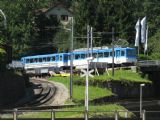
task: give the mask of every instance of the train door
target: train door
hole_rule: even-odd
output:
[[[55,58],[56,66],[59,67],[59,55],[56,55]]]
[[[63,56],[63,60],[64,66],[68,66],[68,54],[64,54]]]
[[[56,55],[56,60],[54,61],[59,62],[59,55]]]
[[[120,64],[120,50],[116,50],[115,59],[115,64]]]

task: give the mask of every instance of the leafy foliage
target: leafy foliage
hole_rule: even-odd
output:
[[[1,72],[5,69],[6,61],[6,51],[4,49],[0,48],[0,72]]]
[[[147,16],[147,21],[149,26],[148,55],[155,59],[159,59],[158,53],[159,51],[159,31],[160,26],[159,15],[160,10],[159,5],[159,0],[140,0],[142,1],[134,0],[85,0],[64,0],[30,0],[32,1],[27,0],[23,1],[19,0],[10,1],[6,0],[2,0],[0,3],[0,7],[6,15],[7,21],[7,31],[4,27],[3,22],[3,18],[4,17],[0,16],[0,32],[1,36],[0,39],[0,43],[5,44],[10,44],[13,48],[13,58],[18,60],[21,56],[39,54],[44,54],[56,52],[60,51],[61,52],[68,51],[70,47],[70,33],[59,29],[54,29],[54,27],[59,27],[59,23],[53,18],[47,18],[43,13],[37,14],[36,11],[44,8],[49,8],[57,4],[57,2],[60,2],[66,6],[66,8],[74,12],[74,37],[76,37],[74,40],[74,48],[86,47],[86,37],[85,39],[87,28],[86,26],[89,25],[93,27],[94,34],[92,35],[95,37],[101,37],[99,38],[94,38],[93,42],[93,46],[101,46],[110,45],[112,41],[112,35],[108,32],[111,32],[113,26],[115,29],[115,43],[119,44],[123,46],[133,46],[135,37],[135,24],[138,19],[141,19],[145,16]],[[119,41],[119,39],[124,40],[126,41]],[[49,30],[47,27],[53,28]],[[140,52],[142,54],[142,48]],[[84,38],[78,38],[83,37]]]

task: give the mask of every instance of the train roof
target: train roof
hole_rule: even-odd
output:
[[[94,49],[93,48],[93,52],[104,51],[112,51],[112,48],[103,48],[101,49]],[[127,49],[134,49],[136,48],[126,47],[115,47],[114,50],[118,50]],[[74,51],[72,52],[75,53],[83,53],[88,51],[85,49],[79,50],[81,49]],[[89,52],[91,52],[92,50],[90,48]]]
[[[53,56],[65,54],[71,54],[69,53],[55,53],[51,54],[39,55],[27,56],[23,57],[20,59],[27,58],[35,58],[44,57]],[[112,51],[112,48],[104,47],[94,47],[93,50],[93,52],[104,51]],[[77,49],[72,52],[74,53],[86,53],[88,49],[84,48],[80,48],[82,49]],[[117,50],[126,49],[134,49],[136,48],[126,47],[116,47],[113,49]],[[88,51],[91,52],[91,50]]]
[[[25,58],[34,58],[45,57],[58,55],[67,54],[69,53],[54,53],[52,54],[39,55],[28,56],[22,57],[22,59]]]

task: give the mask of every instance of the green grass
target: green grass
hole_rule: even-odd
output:
[[[89,100],[91,100],[107,96],[110,96],[114,94],[109,90],[105,88],[101,88],[97,86],[89,86]],[[85,86],[79,85],[77,85],[73,84],[73,101],[77,102],[84,101],[85,95]],[[69,89],[70,82],[69,77],[53,77],[49,79],[49,80],[62,83],[63,84]]]
[[[127,82],[142,83],[153,83],[146,77],[148,76],[141,77],[143,76],[139,73],[132,72],[131,70],[115,70],[114,74],[115,73],[113,77],[112,75],[112,71],[109,71],[109,75],[106,73],[102,75],[98,76],[93,77],[95,78],[90,78],[90,82],[92,82],[101,81],[102,83],[106,81],[114,81]],[[80,81],[84,82],[85,80],[85,78],[75,77],[75,81],[79,81],[80,83]]]
[[[142,77],[142,75],[138,73],[133,72],[130,70],[115,70],[115,74],[113,78],[112,75],[112,71],[109,71],[109,75],[105,73],[105,74],[98,76],[93,77],[95,78],[89,78],[89,80],[92,85],[92,87],[90,83],[89,89],[89,100],[97,99],[102,97],[114,95],[109,89],[103,88],[100,86],[98,85],[102,85],[106,86],[107,81],[115,81],[127,83],[149,83],[150,85],[151,81],[147,78],[147,76]],[[111,117],[115,116],[114,115],[113,113],[109,112],[105,112],[103,111],[108,111],[123,110],[127,111],[124,107],[117,105],[114,104],[97,106],[93,105],[90,102],[89,110],[95,112],[89,117],[95,117],[93,116],[100,117],[106,116]],[[85,89],[85,78],[82,78],[78,76],[74,76],[73,79],[73,101],[77,103],[84,103]],[[62,109],[66,112],[60,112],[56,113],[56,118],[83,117],[84,115],[82,111],[84,111],[84,105],[82,104],[78,104],[82,106],[77,107]],[[53,77],[48,79],[51,81],[58,82],[59,82],[63,84],[69,89],[70,85],[70,78],[68,77]],[[32,114],[32,113],[28,115],[34,117],[34,116],[43,117],[50,117],[50,113],[34,114]],[[124,117],[125,112],[120,112],[120,117]],[[134,114],[130,113],[129,112],[129,116],[131,116]],[[68,112],[70,111],[74,111],[74,115],[73,112]],[[81,111],[81,113],[79,112],[75,112],[77,111]]]
[[[63,84],[68,88],[69,88],[70,82],[70,77],[52,77],[48,79],[51,81],[58,82]]]
[[[115,104],[108,104],[110,105],[94,106],[89,106],[90,116],[91,117],[95,117],[93,116],[100,117],[106,116],[109,117],[114,117],[113,111],[117,110],[118,111],[126,111],[128,110],[123,107]],[[84,106],[78,106],[80,107],[68,108],[63,109],[59,110],[64,112],[56,112],[55,117],[58,118],[75,118],[73,117],[79,118],[84,117],[84,115],[83,111],[85,110]],[[40,113],[32,112],[31,113],[23,114],[19,115],[19,118],[29,118],[27,117],[34,118],[50,118],[50,112],[44,112]],[[120,112],[120,117],[124,117],[125,112]],[[128,116],[131,116],[131,112],[130,115]]]
[[[115,70],[115,76],[114,77],[110,76],[107,76],[110,78],[114,80],[118,80],[118,81],[122,80],[125,81],[136,82],[141,83],[142,82],[147,83],[151,83],[151,82],[147,77],[147,76],[142,77],[142,75],[140,73],[134,72],[130,70]],[[110,70],[110,74],[111,76],[111,72]]]
[[[89,100],[93,100],[99,98],[107,96],[110,96],[114,94],[109,90],[104,88],[103,88],[91,86],[89,86]],[[73,95],[73,99],[78,100],[79,101],[84,100],[85,96],[84,98],[85,94],[85,86],[79,86],[75,85],[73,88],[73,92],[74,90]]]
[[[106,86],[106,82],[109,81],[118,81],[122,83],[151,83],[151,81],[147,79],[147,76],[142,77],[141,74],[133,72],[130,70],[115,70],[115,74],[113,78],[112,75],[112,71],[109,71],[109,75],[106,73],[102,75],[98,76],[94,75],[96,76],[93,78],[89,78],[90,85],[89,86],[89,100],[91,100],[108,96],[111,96],[115,94],[108,89],[100,86],[98,85],[102,85]],[[78,76],[74,76],[73,79],[73,101],[77,103],[78,102],[82,103],[84,101],[85,91],[85,77],[82,78]],[[53,77],[49,79],[49,80],[62,83],[63,84],[69,89],[70,87],[70,77]]]

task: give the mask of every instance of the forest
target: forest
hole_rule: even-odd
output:
[[[115,30],[115,39],[114,44],[123,46],[134,47],[135,41],[135,37],[136,33],[135,26],[138,19],[142,20],[146,16],[147,20],[148,30],[148,45],[147,54],[144,55],[143,48],[144,48],[143,44],[140,44],[140,52],[141,56],[145,59],[160,59],[160,39],[159,41],[160,35],[160,0],[0,0],[0,9],[5,13],[7,23],[5,28],[4,25],[4,19],[2,15],[0,15],[0,44],[12,46],[12,58],[19,61],[22,56],[32,55],[53,53],[58,52],[66,52],[70,50],[70,33],[61,29],[46,29],[46,26],[52,26],[56,27],[62,25],[55,19],[48,18],[43,14],[37,14],[36,11],[40,9],[53,7],[55,4],[60,3],[64,5],[68,9],[73,12],[74,16],[74,49],[79,48],[86,47],[87,25],[93,26],[94,35],[93,44],[94,47],[107,46],[112,46],[112,34],[105,34],[112,32],[112,26]],[[3,58],[7,52],[0,47],[0,62],[6,61]],[[84,39],[80,37],[85,36]],[[70,25],[66,27],[70,28]]]

